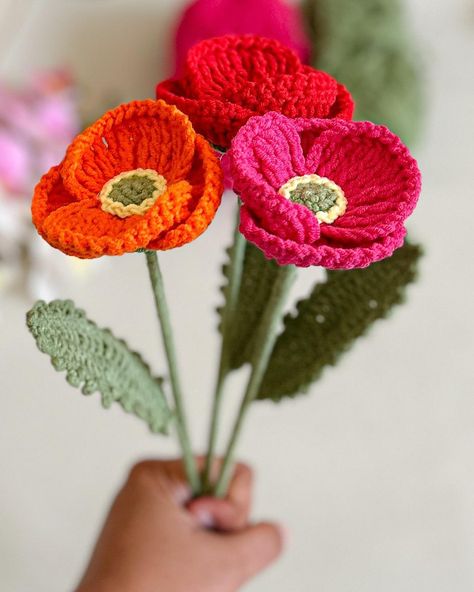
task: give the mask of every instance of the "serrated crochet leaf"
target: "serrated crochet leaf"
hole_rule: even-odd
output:
[[[326,281],[315,286],[309,297],[297,303],[296,313],[285,316],[284,329],[277,341],[257,398],[278,401],[285,397],[293,396],[306,391],[311,384],[318,379],[325,368],[336,363],[341,355],[361,336],[365,333],[377,319],[385,318],[392,308],[403,301],[406,286],[416,279],[417,265],[422,252],[419,246],[407,243],[389,258],[363,269],[343,271],[328,271]]]
[[[27,315],[27,325],[40,351],[50,356],[52,364],[57,371],[65,371],[67,380],[71,385],[81,389],[84,396],[100,391],[103,405],[106,409],[114,402],[119,403],[126,412],[134,414],[147,423],[151,431],[165,433],[172,415],[161,387],[161,381],[151,375],[149,368],[138,353],[132,352],[124,341],[116,338],[108,329],[101,329],[86,317],[85,312],[75,307],[74,302],[58,300],[48,303],[39,300]]]
[[[229,340],[229,348],[230,368],[234,370],[249,362],[252,354],[253,342],[256,328],[270,296],[278,272],[279,266],[273,261],[267,260],[261,250],[246,242],[245,255],[240,288],[237,306],[231,322],[231,334]],[[225,277],[229,281],[229,265],[224,265],[223,270]]]

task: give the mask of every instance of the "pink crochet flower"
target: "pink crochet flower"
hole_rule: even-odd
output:
[[[188,50],[197,43],[206,39],[228,34],[253,34],[278,40],[284,45],[294,50],[303,62],[308,62],[310,50],[310,43],[305,32],[300,12],[294,7],[281,0],[195,0],[184,12],[178,27],[175,40],[176,64],[176,71],[180,71],[185,62]]]
[[[231,149],[225,157],[233,177],[234,189],[241,197],[241,231],[247,239],[259,247],[268,258],[273,258],[281,265],[294,264],[301,267],[316,265],[332,269],[362,268],[387,257],[403,244],[406,232],[404,222],[414,209],[421,189],[421,177],[417,164],[399,138],[384,127],[367,122],[353,122],[336,119],[289,119],[279,113],[272,112],[263,116],[251,118],[233,140]]]

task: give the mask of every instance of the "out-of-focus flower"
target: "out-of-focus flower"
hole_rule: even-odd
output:
[[[331,269],[347,269],[364,267],[389,256],[402,245],[406,234],[405,221],[415,208],[421,188],[421,177],[417,164],[399,138],[384,127],[367,122],[313,119],[289,119],[278,113],[269,113],[264,116],[251,118],[233,140],[231,150],[223,157],[229,161],[235,190],[243,202],[241,213],[241,230],[245,237],[259,247],[267,257],[275,259],[280,265],[321,266]]]
[[[42,171],[61,159],[69,142],[79,130],[79,122],[74,87],[70,78],[64,71],[55,71],[36,75],[25,88],[13,88],[0,81],[0,146],[2,154],[0,165],[0,185],[3,189],[3,199],[14,198],[29,201],[34,186]]]
[[[0,80],[0,290],[15,287],[35,296],[46,297],[52,295],[52,279],[69,275],[70,270],[62,265],[62,274],[58,269],[56,258],[50,249],[46,250],[38,239],[31,224],[30,201],[33,190],[42,172],[63,158],[66,148],[80,127],[75,88],[71,77],[66,71],[55,70],[36,74],[23,86],[12,86]]]
[[[309,58],[310,46],[302,21],[300,12],[296,7],[288,5],[282,0],[194,0],[184,12],[177,28],[175,43],[176,72],[180,71],[184,64],[188,50],[197,43],[209,38],[230,34],[252,34],[275,39],[295,51],[303,62],[307,62]]]
[[[350,89],[356,103],[355,120],[369,120],[375,123],[386,125],[406,143],[410,145],[418,139],[423,126],[425,110],[424,69],[414,34],[410,30],[410,23],[405,14],[405,2],[401,0],[304,0],[308,29],[312,44],[312,65],[330,73]]]

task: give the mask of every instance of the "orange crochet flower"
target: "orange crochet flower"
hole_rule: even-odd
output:
[[[223,189],[222,174],[218,159],[210,145],[194,131],[188,118],[176,108],[161,101],[145,100],[122,105],[107,113],[72,142],[61,165],[52,168],[41,180],[35,190],[32,206],[33,221],[38,231],[47,242],[67,254],[82,258],[95,258],[104,255],[119,255],[141,249],[165,250],[183,245],[197,238],[210,224],[219,205]]]

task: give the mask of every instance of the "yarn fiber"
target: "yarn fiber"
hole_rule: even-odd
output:
[[[81,389],[84,395],[100,392],[103,407],[108,408],[115,402],[119,403],[126,412],[134,414],[147,422],[153,432],[167,433],[167,428],[172,416],[161,386],[161,380],[152,376],[150,369],[138,353],[131,351],[123,340],[118,339],[107,329],[101,329],[95,323],[88,319],[84,311],[75,307],[72,301],[56,300],[48,303],[39,300],[27,314],[27,326],[33,336],[40,351],[50,356],[52,364],[57,371],[65,371],[67,381],[73,386]]]
[[[177,72],[181,72],[186,59],[187,53],[192,46],[203,40],[228,34],[252,34],[275,39],[296,52],[305,64],[309,59],[310,51],[310,43],[306,33],[300,11],[280,0],[196,0],[189,5],[184,12],[177,28],[175,40],[175,64]]]
[[[396,251],[391,258],[372,264],[368,268],[349,271],[329,271],[325,282],[316,284],[309,296],[297,303],[294,311],[285,317],[283,330],[278,338],[262,383],[258,398],[279,401],[283,398],[307,391],[311,384],[318,380],[325,369],[338,363],[341,357],[359,338],[367,333],[376,321],[386,318],[393,312],[394,307],[404,302],[408,285],[416,280],[419,260],[422,253],[420,247],[406,242],[404,246]]]
[[[402,245],[406,233],[404,223],[416,206],[421,187],[421,177],[417,164],[399,138],[384,127],[367,122],[353,122],[336,119],[290,119],[278,113],[269,113],[264,116],[251,118],[233,140],[231,150],[224,156],[232,173],[235,190],[242,200],[241,217],[241,231],[248,240],[258,246],[268,258],[275,259],[280,265],[323,266],[329,269],[348,269],[365,267],[389,256]],[[292,179],[307,181],[308,176],[323,180],[324,186],[329,179],[344,195],[346,206],[339,209],[332,223],[321,223],[311,208],[288,199],[280,190]]]
[[[397,0],[305,0],[305,12],[312,44],[311,64],[330,73],[350,89],[356,104],[355,118],[386,125],[410,145],[419,135],[423,119],[422,73],[417,51],[410,36],[403,9],[403,4]]]
[[[310,117],[351,119],[353,112],[353,101],[347,89],[326,73],[302,64],[296,53],[274,40],[252,35],[228,35],[207,40],[196,45],[188,52],[182,76],[159,83],[156,89],[157,98],[174,105],[189,116],[196,130],[212,143],[223,148],[228,148],[232,139],[240,128],[252,116],[273,111],[281,112],[289,117]]]
[[[36,188],[32,205],[33,222],[45,240],[68,255],[84,258],[93,258],[105,255],[119,255],[141,249],[164,250],[177,247],[196,239],[210,224],[220,203],[223,187],[222,173],[217,156],[211,146],[200,136],[195,133],[188,118],[174,107],[160,101],[146,100],[122,105],[109,112],[76,138],[67,151],[64,161],[44,175]],[[154,184],[155,192],[142,202],[142,209],[134,203],[145,185],[137,181],[138,177],[148,174]],[[110,201],[114,194],[111,183],[122,189],[122,200]]]

